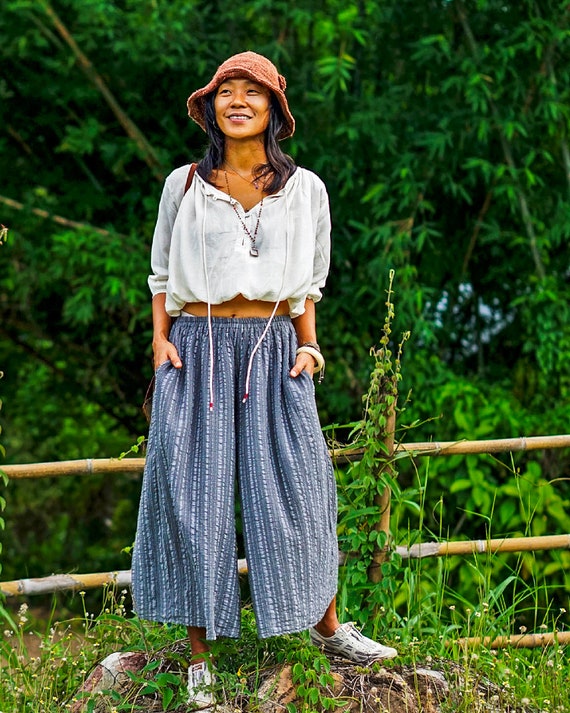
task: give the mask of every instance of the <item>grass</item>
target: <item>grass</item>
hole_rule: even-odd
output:
[[[512,632],[513,618],[517,613],[507,598],[521,586],[514,572],[495,589],[481,587],[479,602],[461,601],[446,585],[446,561],[432,562],[430,567],[418,562],[402,566],[402,585],[398,596],[405,597],[404,614],[388,613],[380,633],[383,640],[398,647],[402,656],[386,666],[430,667],[454,673],[456,695],[448,705],[449,713],[485,711],[501,689],[518,708],[548,713],[570,713],[570,662],[564,648],[556,645],[541,649],[508,649],[493,651],[480,646],[469,649],[452,643],[462,636],[493,636]],[[0,606],[3,634],[0,645],[0,713],[51,713],[71,710],[71,699],[96,663],[115,650],[145,651],[151,663],[140,677],[134,677],[129,701],[109,698],[101,710],[112,712],[144,710],[185,711],[185,670],[187,662],[184,627],[144,624],[126,610],[127,592],[104,587],[99,614],[88,613],[85,603],[82,614],[56,623],[54,609],[46,621],[33,621],[26,602],[16,611]],[[239,641],[218,641],[214,647],[221,697],[232,701],[235,710],[245,710],[265,671],[280,664],[291,663],[295,682],[307,702],[304,710],[335,709],[335,700],[322,693],[330,681],[328,661],[308,643],[306,635],[285,636],[263,641],[257,640],[254,618],[249,607],[243,609],[242,635]],[[564,630],[566,611],[549,611],[536,630]],[[519,609],[538,595],[527,586],[514,599]],[[38,636],[39,646],[30,657],[26,639],[32,632]],[[85,700],[86,710],[95,710],[95,701]],[[498,707],[493,710],[516,710]],[[489,692],[481,699],[484,688]]]

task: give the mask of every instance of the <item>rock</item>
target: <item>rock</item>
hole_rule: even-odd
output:
[[[440,713],[440,704],[446,698],[449,688],[444,675],[438,671],[429,671],[425,669],[407,669],[400,667],[389,669],[378,667],[367,668],[335,661],[331,665],[331,675],[334,682],[330,688],[321,690],[322,695],[337,699],[339,704],[338,710],[344,713],[360,711],[374,713]],[[287,705],[292,703],[300,711],[303,706],[303,701],[297,694],[292,679],[292,671],[290,666],[285,666],[271,674],[260,687],[257,694],[256,709],[263,713],[281,713]]]
[[[148,662],[145,654],[141,652],[117,652],[108,656],[93,669],[83,685],[77,693],[71,707],[71,713],[83,713],[87,708],[87,701],[92,698],[93,694],[98,694],[110,690],[116,691],[121,695],[127,695],[133,683],[126,672],[140,672]],[[96,702],[94,713],[97,713],[108,710],[108,703],[102,695]]]
[[[474,713],[531,713],[525,707],[515,704],[508,694],[479,674],[475,679],[473,673],[450,661],[440,661],[435,669],[424,665],[406,666],[374,664],[368,667],[356,665],[333,656],[330,660],[331,685],[318,688],[321,696],[337,699],[337,713],[442,713],[442,708],[448,711],[471,705]],[[109,690],[118,692],[124,703],[135,702],[139,711],[163,712],[160,696],[139,694],[142,688],[129,677],[128,672],[141,672],[149,661],[144,653],[125,652],[112,654],[95,667],[72,703],[71,713],[86,713],[88,701],[96,697],[95,713],[107,713],[110,709]],[[292,665],[280,665],[263,671],[261,683],[257,677],[250,683],[251,689],[258,684],[257,692],[248,700],[244,694],[233,700],[229,699],[212,709],[216,713],[283,713],[290,704],[299,712],[307,709],[293,681]],[[185,644],[181,642],[158,652],[155,656],[160,663],[148,678],[159,672],[171,671],[185,681],[186,671],[183,663]],[[176,713],[185,713],[193,709],[186,704],[176,707]],[[310,706],[312,713],[320,710],[318,703]]]
[[[507,693],[478,674],[474,679],[473,674],[453,662],[441,661],[436,669],[419,666],[397,666],[383,667],[378,664],[367,667],[354,665],[341,659],[331,658],[331,673],[334,683],[328,688],[320,690],[321,695],[337,699],[339,713],[435,713],[463,708],[467,703],[475,713],[530,713],[529,709],[515,703]],[[292,678],[291,666],[282,666],[269,671],[258,690],[256,699],[245,709],[262,713],[283,713],[288,704],[293,704],[296,711],[303,711],[303,700],[297,693]],[[317,704],[312,711],[320,711]]]

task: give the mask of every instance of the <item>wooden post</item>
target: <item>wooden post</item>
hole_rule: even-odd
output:
[[[375,527],[375,531],[386,533],[386,543],[384,547],[376,546],[368,573],[369,580],[376,585],[382,578],[381,566],[386,560],[389,547],[390,531],[390,514],[391,488],[386,484],[383,491],[374,498],[374,504],[379,508],[379,519]],[[393,403],[388,408],[386,427],[386,434],[383,442],[386,450],[385,460],[378,469],[377,478],[379,480],[386,471],[392,476],[396,473],[392,460],[394,454],[395,442],[396,414],[396,404],[397,386],[394,378],[390,384],[390,393],[395,395]]]

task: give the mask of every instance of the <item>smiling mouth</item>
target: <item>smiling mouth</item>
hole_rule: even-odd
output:
[[[243,121],[251,119],[251,117],[247,115],[237,114],[232,114],[227,117],[231,120],[242,121]]]

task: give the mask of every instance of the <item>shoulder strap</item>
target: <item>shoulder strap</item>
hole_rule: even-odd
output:
[[[197,163],[192,163],[190,167],[185,185],[184,192],[184,196],[192,184],[193,177],[198,165]]]

